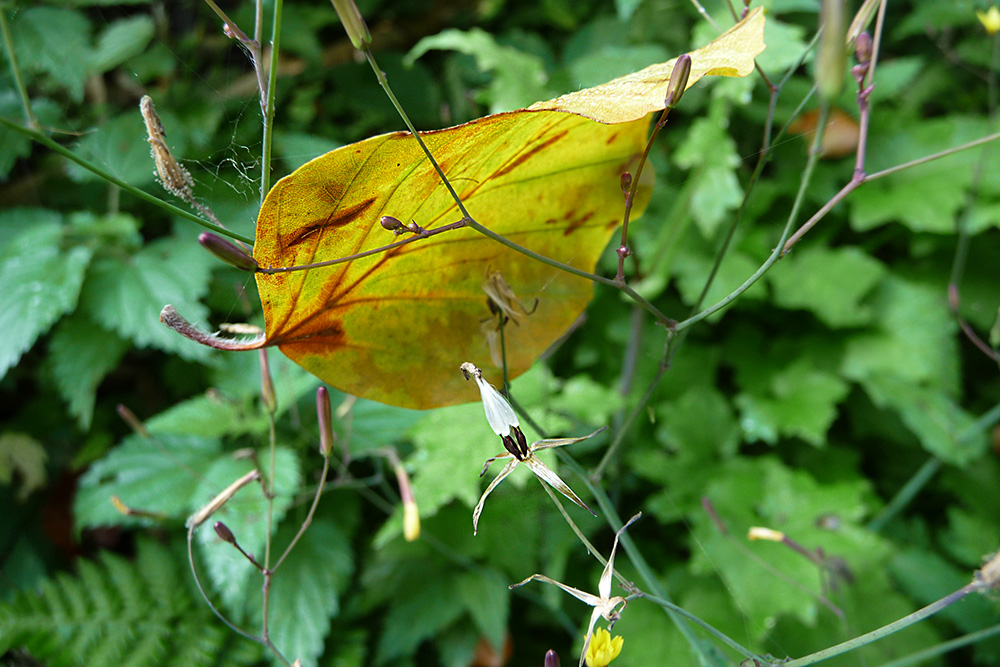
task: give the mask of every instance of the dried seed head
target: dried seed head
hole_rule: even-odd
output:
[[[245,486],[260,479],[260,473],[256,470],[252,470],[236,480],[197,512],[189,518],[188,525],[196,527],[201,525],[225,504],[237,492]]]
[[[252,272],[257,270],[258,264],[255,259],[239,246],[211,232],[202,232],[198,237],[199,244],[218,258],[230,265],[242,270]]]
[[[170,193],[188,202],[193,202],[193,180],[187,170],[176,161],[165,141],[165,131],[162,123],[155,110],[152,99],[148,96],[143,96],[140,101],[140,109],[147,131],[147,139],[151,147],[151,154],[155,164],[157,174],[162,186]]]
[[[688,84],[691,67],[691,57],[687,54],[683,54],[677,58],[670,76],[664,103],[666,108],[673,108],[678,104]]]
[[[983,589],[996,591],[1000,591],[1000,552],[992,555],[983,567],[975,573],[975,579]]]
[[[130,516],[133,514],[133,510],[127,506],[123,502],[118,495],[112,495],[110,499],[111,503],[119,513],[125,516]]]

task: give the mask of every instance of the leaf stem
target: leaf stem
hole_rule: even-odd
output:
[[[11,73],[24,110],[25,120],[29,128],[37,129],[39,124],[31,108],[29,95],[21,74],[19,63],[15,52],[6,12],[6,8],[0,8],[0,30],[5,48],[7,52]]]
[[[890,635],[933,615],[969,594],[980,589],[981,585],[977,582],[973,582],[929,605],[898,620],[875,630],[842,643],[806,656],[783,663],[783,667],[805,667],[859,648]]]
[[[0,125],[25,135],[109,182],[119,187],[140,199],[157,206],[174,215],[191,221],[218,234],[252,245],[254,240],[246,236],[229,230],[206,220],[186,210],[169,203],[124,181],[85,159],[78,156],[71,151],[42,133],[14,122],[0,115]]]
[[[283,0],[274,0],[274,9],[272,29],[270,57],[266,99],[262,100],[263,104],[262,167],[260,201],[262,207],[265,198],[270,190],[270,183],[272,148],[272,136],[275,111],[275,99],[277,83],[277,75],[283,4]]]

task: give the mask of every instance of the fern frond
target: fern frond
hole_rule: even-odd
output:
[[[105,552],[95,562],[80,561],[76,577],[64,573],[43,582],[36,591],[24,592],[0,606],[0,654],[9,649],[23,647],[52,667],[85,665],[89,667],[134,667],[244,665],[257,661],[261,654],[257,646],[236,637],[219,627],[212,613],[191,595],[184,556],[152,541],[139,541],[137,556],[133,561]]]

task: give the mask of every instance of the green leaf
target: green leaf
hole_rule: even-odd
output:
[[[862,301],[885,274],[885,268],[880,262],[854,247],[830,249],[819,246],[808,246],[788,256],[768,273],[776,304],[786,309],[806,309],[812,311],[820,321],[833,328],[863,325],[872,320],[873,309]]]
[[[146,424],[150,430],[160,433],[208,437],[233,436],[256,430],[262,423],[266,423],[266,417],[259,413],[248,414],[244,405],[232,401],[213,392],[181,402],[149,419]]]
[[[481,635],[487,638],[497,654],[502,654],[508,623],[510,600],[510,594],[507,581],[499,574],[492,570],[474,570],[463,574],[458,578],[457,587],[459,599],[474,620]]]
[[[210,255],[204,252],[194,240],[171,238],[151,243],[132,256],[124,259],[108,257],[95,261],[85,286],[81,307],[95,322],[142,347],[153,347],[177,354],[187,359],[206,359],[210,349],[186,339],[159,323],[159,314],[165,304],[171,304],[193,321],[205,321],[208,311],[198,300],[207,292],[211,263]]]
[[[156,179],[155,164],[151,156],[144,125],[137,106],[134,111],[130,111],[120,115],[101,126],[94,132],[87,134],[72,151],[81,158],[93,163],[120,179],[134,186],[145,186],[153,183]],[[75,163],[69,163],[66,168],[71,177],[78,182],[101,181],[101,177]],[[168,144],[173,150],[175,137],[168,135]]]
[[[849,385],[837,375],[815,367],[809,358],[800,358],[782,370],[774,374],[764,391],[750,391],[739,394],[735,400],[740,409],[740,422],[747,440],[761,440],[776,445],[778,435],[799,437],[815,446],[825,446],[826,434],[837,415],[838,403],[849,393]]]
[[[54,330],[49,346],[48,367],[62,398],[68,403],[70,414],[77,418],[80,428],[85,431],[90,428],[96,398],[96,390],[105,376],[117,367],[129,347],[128,343],[112,333],[95,325],[92,321],[80,316],[71,316],[61,321]]]
[[[485,94],[491,113],[495,113],[517,109],[547,98],[549,92],[545,85],[548,79],[543,62],[539,57],[498,43],[492,35],[478,28],[465,31],[450,29],[433,36],[422,38],[407,54],[405,62],[410,65],[427,52],[433,50],[449,50],[473,56],[480,70],[493,73],[494,77]]]
[[[457,581],[453,578],[439,576],[414,582],[415,586],[397,599],[384,618],[384,628],[379,643],[375,664],[382,665],[397,657],[411,654],[421,642],[434,636],[461,616],[464,608],[458,602]]]
[[[182,519],[190,513],[194,494],[201,484],[200,474],[219,453],[221,444],[215,439],[195,436],[183,437],[156,433],[153,438],[148,439],[135,435],[129,436],[106,456],[94,463],[80,479],[74,502],[74,515],[77,529],[106,525],[148,525],[151,519],[121,515],[110,502],[111,497],[117,495],[126,506],[138,510],[161,514],[173,519]]]
[[[935,387],[919,386],[897,376],[888,374],[865,378],[862,385],[876,406],[895,410],[906,425],[917,437],[926,450],[945,461],[957,465],[965,465],[981,456],[989,447],[989,438],[985,432],[973,429],[976,419],[957,405],[955,401]]]
[[[0,651],[25,646],[35,658],[55,667],[82,665],[94,667],[202,667],[258,664],[262,653],[255,643],[239,640],[238,644],[200,600],[196,602],[187,583],[189,575],[182,552],[159,545],[156,541],[139,538],[134,563],[104,550],[96,562],[79,559],[77,576],[61,574],[43,582],[39,589],[28,591],[0,607]]]
[[[641,4],[642,0],[615,0],[616,9],[619,20],[626,22],[631,18],[637,8]],[[659,62],[657,61],[649,61],[652,62]]]
[[[92,256],[92,249],[85,247],[62,248],[63,239],[61,225],[50,223],[26,229],[0,248],[0,315],[0,379],[34,343],[39,336],[47,331],[58,318],[76,307],[85,272]]]
[[[237,551],[229,544],[220,540],[210,525],[220,520],[230,528],[242,548],[263,563],[265,542],[268,536],[268,504],[260,484],[255,482],[243,488],[207,521],[197,529],[196,540],[207,564],[208,576],[213,588],[221,597],[226,608],[238,619],[245,618],[248,610],[258,603],[259,598],[250,591],[259,590],[259,585],[251,579],[260,573]],[[255,467],[249,459],[237,460],[230,455],[217,459],[208,466],[202,465],[203,475],[187,509],[192,513],[198,511],[236,480]],[[276,451],[272,524],[272,531],[277,529],[299,487],[301,475],[297,456],[290,450],[278,447]],[[256,455],[266,471],[270,469],[268,452],[264,450]]]
[[[8,431],[0,434],[0,485],[11,485],[16,472],[19,478],[19,486],[16,497],[19,502],[23,502],[31,492],[44,486],[47,477],[45,465],[48,456],[42,444],[27,434]]]
[[[334,429],[343,442],[348,442],[352,455],[370,451],[377,448],[397,443],[404,437],[408,430],[425,417],[426,413],[419,411],[396,407],[364,399],[358,399],[343,418],[335,420]],[[332,405],[336,408],[341,401],[349,399],[339,392],[331,392]]]
[[[339,612],[339,594],[348,587],[353,569],[351,545],[347,538],[332,522],[320,520],[310,526],[273,578],[270,597],[270,637],[282,653],[292,659],[299,659],[304,667],[315,666],[324,649],[324,640],[331,629],[330,622]],[[282,551],[298,530],[298,525],[286,525],[277,532],[274,544]],[[258,604],[255,608],[257,625],[262,622],[260,615],[261,608]]]
[[[956,215],[966,201],[967,191],[971,185],[979,150],[960,152],[892,175],[866,184],[849,197],[851,225],[856,231],[865,231],[890,222],[898,222],[915,232],[954,233]],[[867,166],[869,173],[900,164],[976,139],[988,133],[984,118],[950,116],[940,119],[923,121],[918,124],[899,123],[883,128],[873,128],[868,150],[871,160]]]
[[[892,375],[909,382],[934,384],[953,396],[958,387],[958,353],[955,338],[957,325],[947,305],[944,286],[930,286],[908,281],[893,275],[886,278],[875,290],[868,304],[876,315],[874,330],[854,335],[848,340],[842,366],[844,375],[856,381],[879,375]]]
[[[736,177],[735,171],[740,162],[734,141],[727,131],[725,115],[729,105],[725,100],[714,102],[710,116],[696,119],[677,149],[674,159],[678,166],[692,171],[690,178],[696,179],[692,197],[691,212],[704,238],[713,239],[720,225],[743,199],[743,191]]]
[[[30,7],[19,13],[12,25],[14,48],[22,68],[27,72],[44,72],[68,90],[74,101],[79,102],[83,99],[84,85],[88,72],[91,55],[90,46],[90,24],[83,14],[74,10],[54,7]]]
[[[98,74],[106,72],[116,67],[131,58],[143,52],[154,36],[154,24],[150,17],[143,15],[137,15],[129,18],[119,20],[112,23],[100,34],[90,65],[91,71]]]

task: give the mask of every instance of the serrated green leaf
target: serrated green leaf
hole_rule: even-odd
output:
[[[137,15],[128,18],[117,20],[106,27],[100,35],[93,53],[90,68],[92,72],[100,74],[108,71],[123,63],[130,58],[142,52],[150,42],[154,34],[154,24],[150,17],[143,15]]]
[[[273,578],[270,597],[270,637],[282,653],[292,659],[298,659],[304,667],[314,667],[323,652],[325,639],[330,630],[330,622],[339,612],[339,594],[347,588],[354,568],[350,541],[331,521],[313,522]],[[279,530],[274,541],[276,548],[283,550],[298,530],[298,525],[288,525]],[[258,625],[261,621],[259,604],[255,608]]]
[[[118,366],[129,346],[127,342],[84,317],[71,316],[62,320],[55,329],[49,344],[48,368],[63,399],[68,403],[70,414],[77,418],[80,428],[85,431],[89,429],[95,404],[97,387],[108,373]]]
[[[159,323],[159,314],[164,305],[171,304],[195,322],[207,320],[208,311],[198,300],[207,292],[211,265],[209,257],[195,241],[170,238],[151,243],[127,259],[108,257],[95,261],[84,288],[81,307],[88,316],[102,326],[133,342],[139,347],[154,347],[190,359],[199,360],[209,357],[209,348],[190,341]]]
[[[496,653],[501,654],[507,630],[510,601],[510,594],[507,581],[494,570],[477,570],[464,573],[458,578],[457,587],[459,599],[473,619],[481,635],[487,638],[494,648]]]
[[[43,486],[47,478],[45,464],[48,457],[42,444],[27,434],[12,432],[0,433],[0,484],[7,485],[13,481],[14,472],[19,475],[19,483],[16,497],[19,502],[23,502],[31,492]]]
[[[0,379],[34,343],[37,338],[51,327],[59,317],[76,307],[85,272],[92,256],[92,249],[85,247],[62,248],[63,238],[61,225],[56,224],[43,224],[23,231],[0,249],[0,316]]]
[[[981,566],[986,555],[996,553],[999,545],[995,522],[991,519],[956,506],[947,508],[949,526],[943,536],[942,545],[949,555],[968,568],[975,569]]]
[[[68,90],[72,98],[78,102],[82,99],[91,56],[90,45],[90,23],[83,14],[71,9],[52,7],[29,7],[18,14],[12,25],[14,47],[22,69],[28,72],[44,72]]]
[[[803,27],[786,23],[769,16],[765,29],[764,38],[767,48],[756,59],[759,66],[768,72],[778,72],[786,69],[797,63],[806,49],[806,31]]]
[[[74,515],[77,529],[106,525],[148,525],[151,519],[124,516],[115,509],[110,500],[111,496],[118,495],[125,505],[137,510],[162,514],[173,519],[181,519],[189,514],[195,492],[199,488],[201,471],[219,454],[221,444],[215,439],[193,436],[183,437],[157,433],[153,439],[146,439],[136,435],[129,436],[106,456],[93,464],[81,478],[74,501]]]
[[[767,274],[772,287],[775,303],[786,309],[809,309],[823,322],[831,327],[857,326],[868,323],[873,317],[872,308],[862,301],[885,273],[885,268],[879,261],[853,247],[830,249],[819,246],[810,246],[792,253]]]
[[[209,437],[217,437],[238,435],[255,430],[267,419],[262,414],[247,414],[244,406],[212,393],[200,396],[181,402],[149,419],[146,424],[150,430],[160,433]]]
[[[259,600],[255,591],[259,591],[259,585],[251,581],[259,572],[237,550],[217,537],[210,524],[220,520],[230,528],[242,548],[263,563],[265,542],[268,535],[268,504],[259,483],[252,483],[242,489],[197,530],[196,539],[207,566],[207,573],[213,589],[221,596],[224,605],[237,619],[243,619]],[[230,456],[225,456],[200,469],[204,471],[188,508],[191,513],[198,511],[232,483],[255,467],[248,459],[237,460]],[[276,530],[298,490],[301,478],[298,457],[288,449],[278,447],[275,453],[275,468],[272,531]],[[269,470],[269,456],[267,451],[260,451],[257,459]]]

